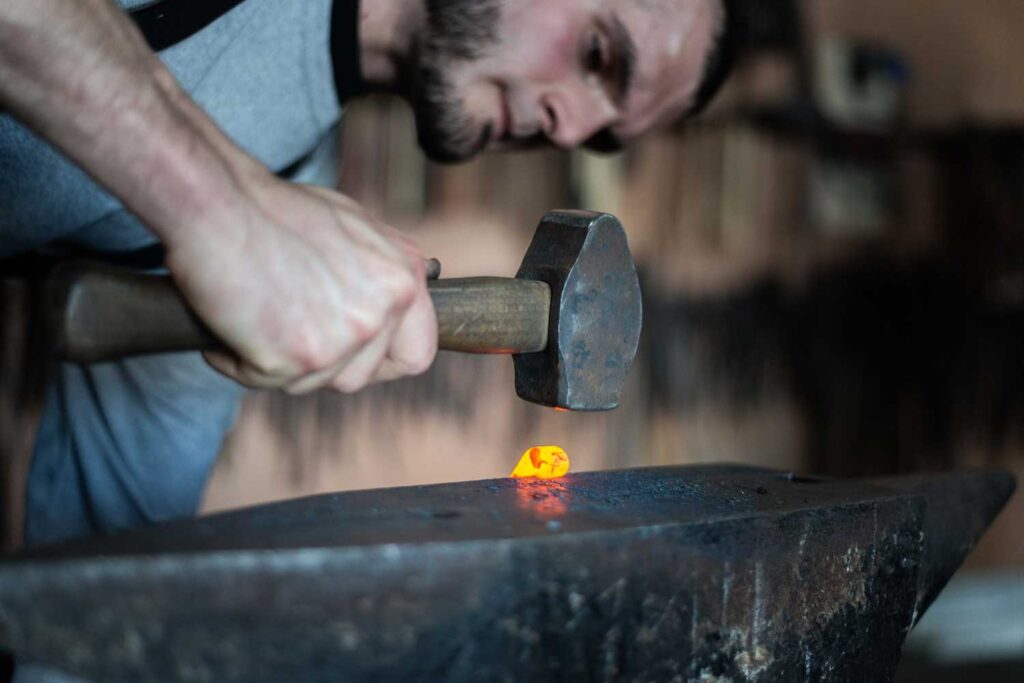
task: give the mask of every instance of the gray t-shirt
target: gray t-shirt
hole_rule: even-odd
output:
[[[321,146],[309,160],[320,168],[307,168],[297,179],[306,181],[323,180],[323,170],[330,170],[335,127],[341,112],[335,87],[331,51],[332,0],[246,0],[195,34],[160,53],[161,58],[189,93],[236,143],[274,171],[281,170]],[[112,197],[57,152],[6,114],[0,116],[0,257],[18,254],[56,241],[101,250],[130,250],[153,243],[154,237]],[[144,0],[120,0],[121,5],[128,8],[153,4]]]

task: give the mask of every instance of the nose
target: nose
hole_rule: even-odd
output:
[[[543,112],[543,132],[554,145],[564,150],[578,146],[615,121],[617,110],[603,91],[588,87],[584,82],[546,91],[541,98],[541,105]]]

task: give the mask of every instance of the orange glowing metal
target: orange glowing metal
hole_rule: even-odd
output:
[[[555,446],[538,446],[527,449],[510,475],[513,478],[527,478],[552,479],[562,477],[569,471],[570,463],[568,455],[562,448]]]

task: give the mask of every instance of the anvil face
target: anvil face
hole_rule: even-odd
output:
[[[1012,477],[996,472],[871,483],[800,479],[769,470],[719,465],[576,474],[554,481],[503,480],[335,494],[247,509],[131,534],[44,549],[0,564],[0,646],[88,677],[112,680],[324,681],[693,680],[720,677],[742,680],[888,680],[893,675],[904,636],[1012,491]]]

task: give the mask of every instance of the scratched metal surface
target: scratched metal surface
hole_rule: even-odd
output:
[[[552,288],[548,346],[543,352],[514,355],[516,390],[519,396],[531,402],[574,410],[609,410],[615,408],[637,350],[642,326],[642,297],[637,273],[622,224],[612,215],[583,211],[554,211],[543,218],[525,255],[516,278],[544,281]]]
[[[149,531],[53,548],[0,563],[0,645],[86,676],[111,681],[378,681],[601,681],[890,680],[907,631],[1012,490],[1012,478],[999,472],[914,480],[900,484],[792,479],[780,472],[717,465],[578,474],[554,482],[492,481],[337,494],[248,509]],[[962,523],[947,510],[950,500],[982,510]]]

